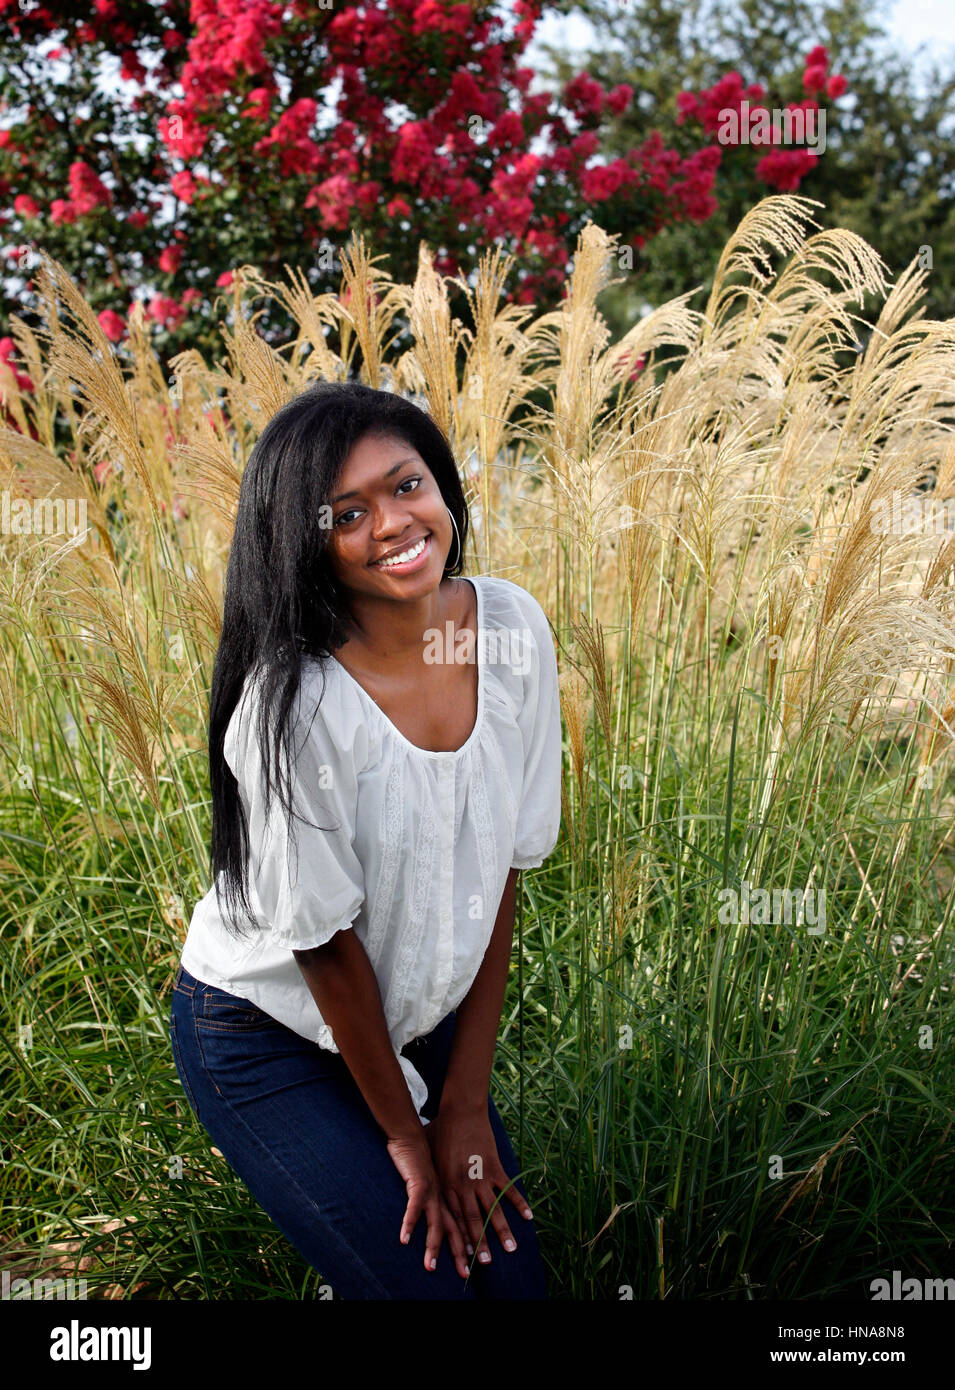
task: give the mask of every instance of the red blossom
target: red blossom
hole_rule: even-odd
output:
[[[196,185],[192,175],[189,171],[180,171],[173,175],[170,181],[170,185],[173,191],[179,199],[187,204],[192,204],[196,191]]]
[[[174,274],[178,269],[182,256],[182,248],[178,246],[167,246],[161,253],[159,259],[159,268],[165,273]]]
[[[247,105],[240,114],[245,118],[254,118],[265,121],[268,115],[271,103],[271,95],[267,87],[258,87],[248,94]]]
[[[167,296],[156,294],[151,298],[146,306],[147,316],[153,319],[162,326],[177,327],[186,313],[175,300]]]
[[[564,86],[564,102],[577,114],[583,116],[590,115],[599,116],[603,108],[605,97],[604,91],[600,84],[586,72],[582,72]]]
[[[471,21],[470,6],[463,3],[446,9],[436,0],[422,0],[415,9],[412,31],[416,35],[431,31],[442,33],[466,33]]]
[[[135,50],[129,49],[123,52],[121,56],[121,63],[120,76],[122,80],[145,85],[148,74],[146,69]]]
[[[108,309],[100,312],[97,316],[98,321],[106,337],[113,342],[119,342],[127,329],[123,319],[113,311]]]
[[[818,156],[805,148],[794,147],[777,149],[761,158],[755,166],[755,174],[761,180],[781,191],[792,191],[798,188],[801,180],[818,162]]]
[[[324,226],[334,229],[343,229],[347,227],[351,208],[356,198],[355,190],[346,176],[341,173],[330,177],[311,189],[305,200],[305,208],[318,207]]]
[[[627,187],[636,181],[636,175],[629,164],[622,157],[609,164],[594,166],[584,171],[581,177],[581,188],[587,201],[602,201],[614,195],[622,186]]]
[[[311,98],[302,98],[287,109],[272,128],[269,134],[255,144],[255,153],[264,154],[274,149],[279,151],[281,178],[288,178],[295,174],[315,173],[321,165],[321,155],[318,147],[309,134],[317,113],[317,102]]]
[[[202,155],[209,134],[199,124],[183,102],[171,102],[168,108],[172,114],[168,117],[161,117],[158,123],[160,137],[172,153],[184,160],[194,160]]]
[[[109,206],[112,201],[112,194],[93,169],[82,160],[77,160],[70,164],[68,173],[71,202],[78,216],[84,215],[100,206]]]
[[[525,139],[525,131],[519,115],[515,112],[510,110],[503,113],[491,130],[488,139],[491,146],[496,149],[509,148],[522,144]]]
[[[633,95],[633,88],[627,84],[618,84],[607,96],[606,101],[608,108],[616,115],[622,114],[627,108]]]

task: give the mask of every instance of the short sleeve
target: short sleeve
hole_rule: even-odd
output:
[[[273,792],[265,821],[263,764],[255,726],[258,710],[254,692],[242,699],[225,745],[226,756],[236,776],[248,822],[250,898],[261,910],[261,924],[275,943],[291,950],[307,950],[324,944],[341,929],[349,928],[364,902],[364,873],[354,846],[359,745],[342,748],[333,743],[315,697],[304,698],[305,676],[293,709],[291,785],[293,811],[290,835],[285,812],[275,790],[276,772],[272,769]]]
[[[525,698],[517,719],[523,736],[524,760],[520,802],[511,867],[525,869],[539,866],[555,847],[560,827],[561,797],[562,740],[557,663],[549,625],[541,605],[528,593],[522,590],[521,605],[531,635],[529,672],[525,681]]]

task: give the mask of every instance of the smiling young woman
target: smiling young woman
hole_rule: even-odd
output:
[[[225,1158],[304,1257],[346,1299],[546,1298],[546,1283],[528,1198],[488,1087],[512,947],[517,872],[542,863],[556,843],[560,817],[561,734],[555,654],[546,617],[534,598],[515,583],[488,576],[458,577],[469,523],[456,465],[446,439],[428,415],[399,396],[355,384],[319,383],[291,401],[266,426],[243,473],[210,701],[213,885],[195,908],[174,985],[169,1036],[188,1102]]]
[[[447,557],[456,547],[455,525],[437,482],[420,455],[396,437],[366,435],[351,451],[332,501],[333,521],[328,560],[335,576],[349,592],[352,617],[346,624],[347,644],[334,655],[411,743],[436,751],[455,750],[465,742],[476,723],[478,683],[474,664],[447,661],[425,664],[422,634],[427,631],[470,630],[477,636],[477,598],[472,584],[442,576]],[[368,522],[369,505],[377,496],[382,518],[375,530]]]

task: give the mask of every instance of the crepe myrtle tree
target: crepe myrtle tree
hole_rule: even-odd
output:
[[[76,276],[112,342],[124,340],[130,306],[140,299],[164,360],[189,347],[212,350],[216,299],[240,264],[255,264],[269,279],[283,278],[285,264],[300,267],[315,293],[339,288],[341,248],[360,229],[397,282],[413,281],[422,239],[443,274],[467,273],[491,243],[516,254],[509,297],[545,309],[558,303],[580,228],[593,217],[638,255],[660,228],[711,216],[713,175],[721,153],[703,133],[698,150],[677,154],[651,126],[619,157],[601,157],[602,133],[631,106],[634,87],[624,82],[607,89],[585,72],[573,73],[554,90],[530,91],[534,71],[520,62],[540,16],[543,0],[516,0],[506,7],[435,0],[391,0],[351,5],[305,0],[95,0],[91,3],[0,0],[0,212],[6,232],[2,327],[12,311],[29,319],[35,251],[43,248]],[[274,306],[256,322],[266,339],[278,343],[289,332]]]

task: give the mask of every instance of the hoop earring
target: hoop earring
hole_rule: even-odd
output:
[[[460,561],[461,555],[461,544],[459,530],[453,514],[446,503],[446,510],[448,510],[454,530],[458,545],[458,552],[454,562],[446,562],[446,568],[452,568]]]

